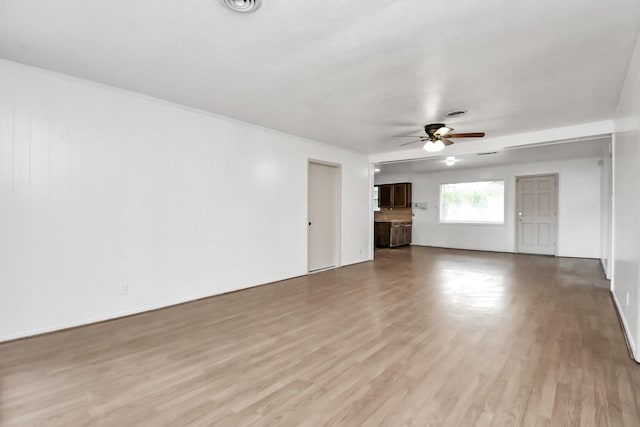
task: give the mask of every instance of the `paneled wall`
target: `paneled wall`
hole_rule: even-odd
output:
[[[640,342],[640,40],[639,38],[628,72],[617,109],[615,122],[616,128],[613,147],[613,221],[614,225],[613,240],[613,267],[612,290],[622,318],[629,342],[635,354],[636,361],[640,361],[640,351],[637,347]]]
[[[309,158],[342,164],[342,222],[341,261],[343,265],[368,260],[371,246],[370,180],[367,156],[112,88],[0,60],[0,341],[136,312],[305,274],[307,270],[307,163]]]

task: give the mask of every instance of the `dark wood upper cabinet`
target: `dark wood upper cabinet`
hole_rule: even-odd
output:
[[[412,203],[411,190],[411,183],[401,183],[397,184],[394,184],[394,196],[393,207],[411,207]]]
[[[378,188],[378,202],[380,208],[386,208],[393,207],[392,203],[393,197],[393,185],[380,185]]]
[[[397,184],[393,186],[393,207],[406,207],[407,205],[406,201],[407,197],[407,189],[406,184]]]
[[[411,207],[411,183],[398,183],[394,184],[378,185],[378,203],[380,208],[407,207]]]

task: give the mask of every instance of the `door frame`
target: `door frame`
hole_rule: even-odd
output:
[[[307,201],[306,206],[307,210],[306,221],[305,223],[307,232],[307,243],[306,247],[307,257],[307,274],[311,274],[332,269],[341,267],[342,263],[341,249],[342,245],[342,164],[311,158],[307,158]],[[335,266],[317,270],[309,271],[309,250],[310,244],[309,231],[310,207],[309,209],[310,199],[310,189],[309,168],[313,164],[336,168],[336,183],[337,187],[336,196],[336,234],[335,238],[336,254]]]
[[[370,240],[368,256],[369,261],[374,260],[375,254],[375,216],[373,200],[373,193],[375,185],[375,171],[376,165],[370,161],[369,166],[369,204],[368,202],[369,210],[369,235]]]
[[[519,234],[518,211],[518,201],[519,191],[518,180],[521,178],[528,178],[541,177],[554,176],[556,186],[555,190],[556,196],[555,205],[556,217],[555,226],[554,257],[558,257],[559,217],[559,173],[542,173],[538,174],[519,175],[515,176],[514,219],[515,236],[514,249],[514,253],[519,254]]]

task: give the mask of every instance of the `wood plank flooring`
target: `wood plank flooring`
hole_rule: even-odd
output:
[[[441,426],[640,426],[640,366],[630,360],[598,261],[410,247],[377,251],[375,261],[302,277],[127,318],[0,345],[0,425],[5,426],[187,426],[318,426],[322,425]]]

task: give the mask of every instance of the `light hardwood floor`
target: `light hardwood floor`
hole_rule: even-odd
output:
[[[376,251],[376,260],[131,317],[0,345],[0,425],[198,426],[291,425],[476,426],[533,425],[640,426],[640,366],[630,360],[598,261],[413,247]]]

